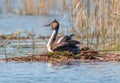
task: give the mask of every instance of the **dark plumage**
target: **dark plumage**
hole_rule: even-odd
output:
[[[80,47],[78,46],[76,46],[80,44],[80,42],[76,40],[72,40],[72,36],[73,38],[74,34],[72,34],[68,36],[62,36],[59,38],[57,38],[57,34],[59,29],[59,22],[56,20],[54,20],[54,21],[47,25],[45,26],[51,26],[52,30],[54,30],[53,33],[50,38],[47,45],[47,48],[49,52],[60,51],[67,51],[71,52],[76,53],[80,51]]]

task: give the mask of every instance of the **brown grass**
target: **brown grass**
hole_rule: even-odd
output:
[[[89,46],[98,49],[102,49],[107,50],[105,49],[114,50],[120,50],[120,29],[120,1],[118,0],[70,0],[72,1],[62,0],[40,0],[36,1],[39,3],[35,4],[35,0],[24,0],[23,2],[22,0],[24,6],[23,6],[24,11],[18,10],[22,13],[26,12],[24,13],[27,15],[36,15],[34,14],[41,15],[49,15],[49,12],[52,10],[56,11],[56,8],[58,4],[62,5],[60,7],[61,18],[63,18],[64,13],[71,13],[71,17],[68,16],[68,20],[69,19],[71,18],[70,23],[72,28],[71,32],[77,34],[77,36],[83,47],[84,46]],[[6,4],[8,13],[11,12],[12,12],[12,6],[13,0],[6,0],[7,6]],[[71,11],[69,7],[68,7],[70,4],[71,8]],[[62,28],[62,23],[60,20],[61,26]],[[69,1],[69,3],[67,2]],[[19,3],[18,4],[19,6]],[[68,31],[69,33],[69,30]]]
[[[101,49],[114,49],[118,50],[119,44],[120,46],[119,40],[120,32],[119,34],[120,20],[120,9],[119,0],[82,0],[74,2],[73,7],[73,12],[75,20],[77,24],[78,25],[74,25],[74,27],[79,27],[78,36],[81,36],[81,43],[85,38],[89,47],[92,43],[93,47]],[[94,7],[93,8],[93,9],[90,8]],[[83,5],[86,4],[88,5]],[[92,25],[92,29],[91,27]]]
[[[111,61],[120,61],[120,54],[111,53],[107,54],[102,53],[106,51],[100,50],[102,51],[97,51],[89,49],[88,47],[83,47],[85,48],[82,48],[81,52],[77,54],[75,54],[68,52],[61,52],[47,53],[39,55],[35,55],[23,56],[7,58],[8,57],[1,59],[0,60],[0,61],[4,61],[9,62],[13,61],[22,62],[27,62],[25,61],[30,62],[50,62],[54,64],[67,63],[74,62],[78,61],[79,62],[97,61],[101,62],[102,60],[102,62]]]

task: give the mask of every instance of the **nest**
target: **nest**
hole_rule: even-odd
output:
[[[120,54],[114,55],[115,54],[109,55],[111,54],[106,55],[102,55],[98,52],[100,51],[96,51],[91,49],[87,47],[85,47],[81,49],[80,53],[76,54],[74,54],[70,52],[60,52],[48,53],[37,55],[32,55],[20,57],[5,58],[1,59],[3,61],[8,61],[6,62],[13,61],[25,61],[40,62],[59,62],[57,63],[62,62],[79,61],[87,61],[85,60],[94,61],[120,61]]]

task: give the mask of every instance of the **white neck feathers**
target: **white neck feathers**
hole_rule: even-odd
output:
[[[55,34],[56,34],[56,30],[54,30],[47,44],[47,48],[49,52],[53,52],[51,48],[51,44]]]

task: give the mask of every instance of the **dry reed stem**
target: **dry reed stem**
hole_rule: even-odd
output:
[[[48,15],[51,10],[59,11],[57,9],[58,2],[60,5],[60,10],[61,18],[61,22],[63,18],[64,17],[64,13],[68,13],[71,12],[72,20],[73,21],[70,21],[71,26],[73,31],[73,33],[77,33],[77,36],[79,36],[79,41],[83,43],[80,44],[84,45],[91,46],[98,49],[98,48],[103,49],[114,49],[118,50],[120,45],[120,43],[118,42],[113,42],[113,40],[118,41],[120,41],[120,32],[119,34],[120,28],[120,1],[118,0],[73,0],[69,1],[65,0],[58,1],[60,0],[38,0],[38,2],[36,6],[35,5],[35,0],[27,0],[23,1],[24,4],[23,8],[27,15],[32,15],[37,14],[44,15]],[[13,0],[6,0],[7,5],[6,6],[8,13],[10,13],[14,10],[12,8]],[[68,6],[71,5],[71,10],[69,10]],[[63,22],[62,21],[61,23],[61,27],[64,27],[62,26]],[[109,40],[110,45],[107,45],[108,43]],[[37,13],[35,10],[33,9],[37,9]],[[84,41],[87,41],[87,43],[84,43]],[[24,11],[20,9],[20,11],[21,11],[23,12]],[[102,47],[101,46],[101,45],[106,45]],[[68,31],[69,33],[69,30]]]

